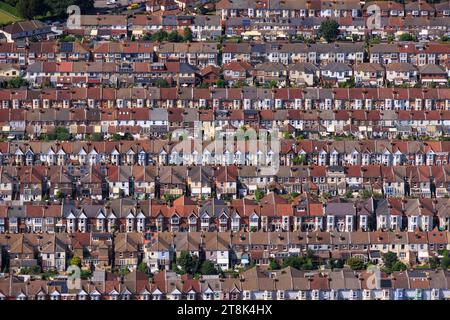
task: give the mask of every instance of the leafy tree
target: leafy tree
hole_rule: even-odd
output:
[[[369,190],[365,189],[362,191],[362,197],[365,199],[367,199],[371,197],[372,195],[372,194]]]
[[[365,264],[363,260],[358,257],[352,257],[347,260],[347,265],[349,265],[352,270],[361,270],[365,269]]]
[[[190,28],[186,26],[183,31],[183,41],[187,42],[187,41],[191,42],[193,39],[193,34]]]
[[[55,196],[55,197],[57,200],[61,200],[65,198],[64,192],[63,194],[60,190],[58,190]]]
[[[404,271],[408,268],[407,267],[404,263],[400,261],[396,261],[393,266],[392,269],[392,271]]]
[[[38,0],[39,6],[39,15],[45,15],[48,11],[55,16],[61,18],[67,17],[67,8],[72,5],[77,5],[80,9],[82,14],[86,14],[94,9],[94,0],[57,0],[59,1],[51,0]]]
[[[243,80],[239,80],[235,82],[234,81],[233,88],[241,88],[249,86],[247,85],[249,84],[245,81]]]
[[[16,77],[8,81],[7,86],[9,88],[18,88],[26,86],[28,86],[28,81],[21,77]]]
[[[79,6],[82,14],[88,13],[94,9],[94,0],[75,0],[75,4]]]
[[[341,88],[354,88],[355,86],[355,78],[353,77],[349,78],[351,79],[345,81],[345,82],[340,83],[337,85]]]
[[[283,268],[288,267],[290,267],[298,269],[302,269],[303,261],[301,258],[302,257],[293,256],[289,256],[283,260],[282,266]]]
[[[300,257],[296,256],[290,256],[284,259],[282,265],[283,268],[288,267],[292,267],[301,270],[311,270],[316,269],[318,265],[316,261],[316,257],[314,255],[313,251],[309,250],[308,249],[305,255]]]
[[[270,89],[278,87],[278,84],[276,80],[271,80],[265,84],[266,89],[267,88],[272,88]]]
[[[57,140],[66,141],[70,140],[71,136],[69,131],[67,128],[63,127],[57,127],[54,132],[55,139]]]
[[[440,41],[445,42],[450,42],[450,37],[446,35],[443,35],[440,40]]]
[[[144,36],[144,40],[158,41],[161,42],[167,40],[168,36],[168,33],[164,30],[162,29],[152,34],[146,39]]]
[[[122,138],[120,134],[116,133],[114,133],[111,138],[113,142],[114,141],[120,141]]]
[[[63,36],[58,39],[60,43],[61,42],[74,42],[78,39],[74,36],[72,35],[66,35],[64,36]]]
[[[196,87],[200,88],[205,89],[209,88],[209,84],[207,83],[202,83],[204,82],[201,83]]]
[[[437,269],[441,266],[441,262],[439,258],[437,256],[433,256],[428,259],[428,263],[431,269]]]
[[[271,258],[269,262],[269,269],[272,270],[276,270],[280,269],[280,266],[277,260],[273,258]]]
[[[168,194],[165,194],[164,197],[164,199],[167,203],[172,204],[173,204],[173,203],[179,196],[172,195]]]
[[[284,132],[283,134],[283,138],[286,139],[291,139],[292,137],[291,133],[287,132]]]
[[[200,270],[202,274],[207,275],[216,275],[218,272],[216,268],[215,267],[213,262],[209,260],[205,260],[202,264]]]
[[[255,190],[255,200],[258,202],[264,197],[265,193],[264,191],[258,188],[258,189]]]
[[[16,6],[21,16],[28,19],[32,19],[37,15],[40,13],[39,6],[39,0],[19,0]]]
[[[24,267],[20,269],[20,274],[27,275],[37,275],[41,273],[41,267],[37,265],[30,267]]]
[[[70,265],[77,266],[79,266],[80,267],[82,262],[81,258],[77,256],[73,256],[70,261]]]
[[[167,80],[163,79],[157,79],[155,82],[155,86],[159,88],[168,88],[169,86],[169,82],[168,84]]]
[[[332,258],[327,261],[327,268],[332,269],[339,268],[337,269],[343,268],[345,263],[344,260],[340,259],[334,259]]]
[[[179,42],[180,38],[180,37],[177,31],[175,30],[171,31],[168,35],[167,40],[171,42]]]
[[[398,260],[397,254],[393,252],[388,252],[382,255],[384,256],[382,257],[384,265],[386,268],[392,270],[392,269],[394,265]]]
[[[103,141],[104,139],[104,137],[102,133],[94,133],[90,136],[90,140],[93,141]]]
[[[449,252],[446,250],[445,249],[442,253],[443,257],[440,262],[441,267],[445,269],[448,269],[450,265],[450,261]]]
[[[120,276],[124,276],[130,273],[130,270],[126,267],[122,267],[118,272]]]
[[[327,42],[331,42],[336,40],[339,34],[339,25],[337,21],[333,20],[327,20],[322,22],[318,30],[318,34],[319,38],[323,37]]]
[[[92,271],[90,270],[81,270],[80,278],[84,280],[85,280],[89,279],[92,275]]]
[[[67,15],[66,11],[69,6],[75,4],[75,1],[71,0],[60,0],[56,1],[52,0],[44,0],[43,3],[49,10],[51,13],[58,17],[63,17],[67,16]]]
[[[57,274],[58,276],[58,271],[54,270],[49,270],[41,274],[41,278],[44,280],[48,280],[54,278]]]
[[[178,270],[181,269],[181,273],[184,274],[188,273],[189,274],[195,274],[198,272],[199,266],[199,260],[197,256],[195,255],[190,255],[190,253],[186,251],[182,251],[177,259]]]
[[[144,273],[149,277],[153,276],[152,275],[152,274],[149,268],[146,263],[142,262],[138,265],[137,270]]]
[[[417,40],[415,36],[411,34],[408,33],[404,33],[400,35],[399,40],[402,41],[415,41]]]
[[[215,85],[219,88],[224,88],[225,86],[225,81],[222,79],[217,79]]]
[[[304,164],[302,165],[306,164],[306,159],[305,155],[295,155],[292,160],[294,165],[299,165]]]

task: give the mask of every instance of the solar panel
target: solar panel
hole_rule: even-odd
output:
[[[73,47],[73,43],[66,42],[62,42],[64,43],[61,43],[61,52],[72,52]]]

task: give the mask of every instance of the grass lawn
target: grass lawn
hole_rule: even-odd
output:
[[[0,23],[1,25],[5,25],[10,23],[22,20],[22,19],[11,15],[0,9]]]
[[[19,16],[17,9],[5,3],[0,1],[0,24],[3,25],[14,22],[22,20]]]

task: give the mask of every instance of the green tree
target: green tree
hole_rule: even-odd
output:
[[[393,252],[388,252],[384,254],[382,258],[385,268],[392,270],[392,269],[394,265],[398,260],[397,254]]]
[[[37,265],[36,266],[30,267],[23,267],[21,268],[19,273],[25,275],[37,275],[41,273],[41,267]]]
[[[441,267],[445,269],[448,269],[450,265],[450,261],[449,252],[446,250],[445,249],[442,253],[443,256],[440,262]]]
[[[299,257],[294,256],[290,256],[284,259],[282,264],[283,268],[288,267],[290,267],[298,269],[302,269],[303,264],[303,260]]]
[[[247,87],[248,85],[248,83],[246,81],[242,80],[237,80],[239,81],[235,81],[233,85],[233,88],[240,88]]]
[[[295,155],[292,159],[294,165],[303,165],[301,164],[305,165],[306,163],[306,159],[305,155]]]
[[[450,42],[450,37],[446,35],[443,35],[440,40],[442,42]]]
[[[114,141],[119,141],[123,138],[122,137],[120,134],[116,133],[114,133],[111,138],[113,142]]]
[[[55,196],[56,199],[59,200],[63,200],[65,197],[64,193],[63,193],[59,190],[58,190]]]
[[[48,280],[52,279],[59,274],[58,271],[54,270],[49,270],[41,274],[41,278],[44,280]]]
[[[339,25],[337,21],[333,20],[327,20],[322,22],[318,30],[318,34],[319,38],[323,37],[327,42],[331,42],[336,40],[339,34]]]
[[[28,86],[28,81],[24,79],[21,77],[15,77],[7,82],[7,87],[10,88],[20,88],[26,86]]]
[[[215,85],[219,88],[224,88],[225,86],[225,81],[222,79],[217,79]]]
[[[39,1],[47,7],[52,14],[58,17],[66,17],[67,15],[66,11],[69,6],[75,4],[75,0],[60,0],[56,1],[52,0],[46,0],[42,1]]]
[[[183,41],[187,42],[187,41],[191,42],[193,40],[193,36],[192,32],[190,28],[186,26],[183,31]]]
[[[152,274],[149,268],[146,263],[142,262],[138,265],[137,270],[144,273],[149,277],[153,276],[152,275]]]
[[[92,271],[90,270],[81,270],[80,278],[84,280],[85,280],[89,279],[92,275]]]
[[[79,6],[82,14],[85,14],[91,12],[94,8],[94,0],[75,0],[74,3],[74,4]]]
[[[308,250],[305,255],[300,257],[296,256],[290,256],[284,259],[282,265],[283,268],[288,267],[297,268],[295,269],[304,270],[312,270],[317,268],[317,265],[315,257],[312,251]]]
[[[122,267],[118,272],[118,273],[120,276],[124,276],[130,273],[130,270],[126,267]]]
[[[408,33],[404,33],[400,35],[399,40],[402,41],[415,41],[417,40],[415,36],[411,34]]]
[[[287,132],[284,132],[283,134],[283,138],[286,139],[292,139],[292,137],[291,133]]]
[[[280,269],[280,265],[276,259],[272,258],[271,258],[269,262],[269,270],[278,270]]]
[[[161,42],[167,40],[168,37],[168,33],[164,30],[162,29],[154,33],[149,35],[148,37],[144,37],[144,40],[157,41]]]
[[[407,267],[404,263],[400,261],[396,261],[393,266],[392,269],[392,271],[404,271],[408,268]]]
[[[218,272],[216,268],[215,267],[213,262],[209,260],[205,260],[202,264],[200,270],[203,275],[216,275]]]
[[[270,89],[278,87],[278,82],[275,80],[271,80],[265,84],[266,89],[267,88],[271,88]]]
[[[367,199],[371,197],[372,195],[372,194],[369,190],[365,189],[363,190],[362,191],[362,197],[365,199]]]
[[[255,200],[258,202],[264,197],[265,193],[264,191],[258,188],[258,189],[255,190]]]
[[[39,0],[19,0],[16,6],[21,16],[28,19],[32,19],[37,15],[40,13],[39,6]]]
[[[58,140],[63,141],[67,141],[71,139],[71,137],[70,133],[68,129],[64,127],[57,127],[54,132],[55,139]]]
[[[366,268],[365,264],[363,260],[357,257],[352,257],[347,260],[347,265],[349,265],[352,270],[362,270]]]
[[[55,16],[60,17],[58,18],[63,18],[67,17],[67,8],[72,5],[77,5],[80,9],[82,14],[88,13],[94,9],[94,0],[57,0],[59,1],[51,0],[45,0],[43,1],[39,0],[39,15],[45,15],[48,11]]]
[[[66,36],[62,36],[57,40],[60,42],[74,42],[78,39],[75,36],[71,35],[64,35]]]
[[[80,257],[76,256],[73,256],[70,261],[70,265],[81,267],[81,265],[82,261]]]
[[[168,84],[167,80],[163,79],[157,79],[155,82],[155,86],[159,88],[168,88],[169,86],[169,82]]]
[[[177,31],[175,30],[171,31],[168,35],[167,40],[171,42],[179,42],[180,38],[180,37]]]
[[[339,269],[344,267],[345,261],[341,259],[334,259],[332,258],[327,261],[327,268],[332,269],[338,268]]]
[[[90,135],[90,140],[93,141],[103,141],[104,139],[104,137],[102,133],[92,133],[94,134]]]
[[[353,192],[350,190],[346,192],[345,196],[348,200],[349,199],[353,198]]]
[[[355,78],[353,77],[349,78],[351,79],[345,81],[345,82],[340,83],[337,85],[341,88],[354,88],[355,86]]]
[[[182,251],[177,259],[177,264],[180,269],[182,274],[187,274],[185,273],[191,274],[195,274],[198,272],[199,266],[199,260],[197,256],[195,255],[190,255],[190,253],[186,251]]]

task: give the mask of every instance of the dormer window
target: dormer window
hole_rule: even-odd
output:
[[[201,222],[203,224],[209,224],[209,222],[210,218],[208,217],[202,217]]]

